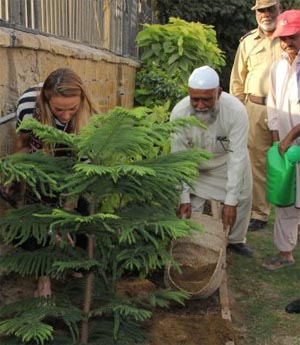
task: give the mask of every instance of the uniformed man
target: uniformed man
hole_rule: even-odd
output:
[[[257,28],[251,31],[241,38],[235,59],[231,74],[230,85],[230,93],[239,98],[246,106],[249,119],[248,150],[249,148],[253,179],[253,198],[251,218],[248,230],[253,231],[262,229],[267,222],[270,212],[270,206],[266,200],[266,153],[272,142],[271,135],[267,125],[266,97],[268,93],[269,70],[273,62],[280,57],[282,52],[279,38],[272,39],[272,35],[275,30],[277,17],[281,11],[281,6],[278,0],[256,0],[256,4],[251,9],[256,12],[256,20],[258,24]]]

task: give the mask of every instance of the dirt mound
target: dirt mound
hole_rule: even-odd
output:
[[[34,292],[37,284],[35,279],[31,277],[25,277],[23,278],[14,274],[10,274],[9,276],[1,277],[0,286],[0,305],[11,303],[22,299],[27,298],[33,297]]]
[[[132,279],[126,279],[118,283],[117,288],[117,293],[121,295],[126,295],[130,297],[143,295],[144,294],[150,293],[155,291],[155,284],[146,279],[130,278]]]
[[[230,322],[221,318],[219,315],[205,315],[201,316],[191,315],[185,315],[181,316],[177,314],[163,314],[153,317],[150,329],[150,345],[225,345],[226,342],[234,340],[236,336],[236,332]]]

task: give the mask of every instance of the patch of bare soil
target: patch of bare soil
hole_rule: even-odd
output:
[[[173,314],[170,312],[154,316],[150,330],[150,344],[153,345],[202,345],[223,345],[235,338],[235,332],[230,321],[222,319],[221,315],[215,314],[209,314],[200,316],[196,315],[185,315]]]
[[[36,279],[29,277],[23,278],[16,275],[12,274],[10,275],[1,277],[0,286],[0,305],[7,304],[26,298],[33,297],[35,291],[37,287]]]
[[[149,334],[148,345],[225,345],[230,341],[234,341],[239,335],[231,322],[221,317],[221,308],[218,290],[213,295],[205,299],[190,299],[186,301],[184,306],[174,303],[172,303],[168,309],[162,309],[158,308],[154,310],[152,318],[145,323],[145,327]],[[117,291],[121,294],[132,296],[142,295],[149,292],[153,292],[155,289],[164,288],[163,277],[164,272],[155,272],[151,277],[151,281],[144,279],[129,279],[122,282],[118,285]],[[203,270],[203,277],[208,274],[208,270]]]
[[[233,341],[240,336],[231,322],[222,318],[219,291],[217,291],[207,299],[191,299],[186,301],[184,306],[176,304],[172,304],[168,310],[156,310],[153,317],[148,323],[148,329],[150,334],[149,345],[226,345],[229,341]],[[157,287],[163,287],[162,277],[161,273],[152,278]],[[209,269],[203,269],[201,278],[198,270],[197,274],[197,280],[204,280],[207,275],[211,274],[211,270]],[[190,272],[187,269],[186,274]]]

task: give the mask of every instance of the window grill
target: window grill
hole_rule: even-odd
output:
[[[122,56],[137,57],[137,50],[135,44],[135,38],[137,33],[140,28],[139,18],[144,20],[147,16],[147,22],[151,22],[153,15],[152,0],[149,7],[149,1],[141,0],[0,0],[0,26],[6,26],[21,30],[26,30],[37,33],[50,35],[90,45],[97,48],[103,48]],[[149,16],[152,10],[152,15],[149,20]]]

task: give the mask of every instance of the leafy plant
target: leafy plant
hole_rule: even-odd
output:
[[[189,23],[181,19],[171,17],[168,23],[163,25],[157,24],[145,24],[143,29],[137,36],[137,43],[141,50],[141,60],[142,64],[141,69],[137,72],[136,97],[136,102],[143,105],[163,104],[168,100],[172,106],[186,93],[187,81],[189,76],[193,69],[202,65],[209,65],[218,69],[225,64],[224,55],[218,47],[215,32],[212,26],[202,24],[198,22],[193,22]]]
[[[250,9],[255,4],[255,0],[249,2],[248,0],[214,0],[213,7],[211,0],[204,0],[200,1],[196,0],[155,0],[157,17],[159,23],[163,25],[169,22],[170,17],[177,17],[189,22],[194,22],[198,21],[204,24],[212,26],[215,31],[218,44],[226,56],[226,66],[223,66],[220,71],[220,77],[223,89],[228,91],[229,87],[230,74],[236,51],[240,38],[251,30],[257,27],[255,16],[255,12]],[[300,0],[281,0],[280,2],[284,10],[295,8],[299,8],[300,4]]]
[[[151,66],[147,66],[147,68],[141,68],[138,72],[136,78],[136,83],[137,87],[135,90],[135,99],[136,103],[146,105],[144,106],[150,107],[154,104],[164,105],[165,103],[168,107],[173,107],[176,103],[179,100],[186,96],[187,91],[187,87],[180,81],[178,76],[176,74],[172,79],[168,73],[160,68],[153,62]]]
[[[180,292],[156,291],[131,296],[120,293],[118,287],[121,281],[129,277],[144,277],[154,270],[161,268],[172,259],[167,251],[170,240],[189,234],[191,228],[201,229],[188,220],[181,220],[176,217],[175,210],[182,181],[189,183],[198,175],[198,165],[210,157],[207,153],[197,150],[169,154],[169,136],[182,125],[200,125],[196,119],[181,119],[171,122],[165,122],[168,115],[164,108],[147,109],[137,108],[130,110],[117,108],[104,115],[94,116],[90,124],[77,136],[65,134],[59,137],[59,130],[46,126],[42,126],[34,120],[24,120],[19,129],[31,130],[45,142],[55,144],[56,138],[73,153],[70,157],[50,157],[47,153],[39,152],[29,155],[14,155],[0,159],[0,166],[4,181],[23,180],[31,187],[38,183],[41,187],[32,189],[37,197],[59,193],[62,198],[84,198],[89,204],[89,212],[83,215],[78,211],[67,211],[38,204],[27,205],[9,212],[0,219],[0,234],[5,243],[15,245],[16,250],[0,257],[0,268],[24,276],[48,275],[58,283],[54,297],[16,301],[0,308],[0,328],[1,340],[8,344],[18,341],[29,344],[115,344],[142,344],[144,337],[141,322],[150,317],[155,306],[166,307],[172,299],[182,304],[186,295]],[[67,244],[67,235],[77,238],[83,235],[87,240],[87,248],[73,247]],[[42,247],[34,251],[22,250],[22,245],[30,236],[35,238]],[[72,279],[70,275],[73,270],[82,272],[83,279]],[[55,245],[54,237],[59,232],[62,239],[61,244]]]

